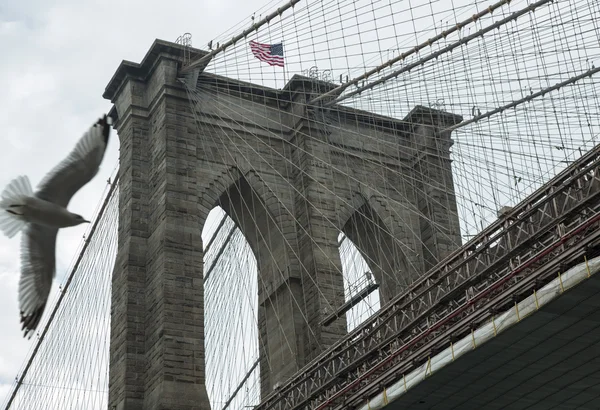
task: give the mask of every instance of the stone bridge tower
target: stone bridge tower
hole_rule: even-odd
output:
[[[202,228],[209,212],[219,204],[240,227],[256,257],[259,274],[259,333],[261,340],[261,386],[263,397],[347,333],[344,314],[326,325],[322,322],[345,302],[337,237],[341,230],[354,242],[371,267],[380,288],[382,304],[402,291],[403,287],[461,244],[450,165],[450,135],[439,130],[461,121],[456,116],[418,106],[402,121],[338,106],[325,109],[306,106],[306,102],[334,86],[295,75],[281,91],[202,72],[199,77],[198,105],[193,103],[177,75],[184,55],[182,45],[156,40],[140,64],[122,61],[103,95],[114,104],[111,114],[120,139],[119,251],[113,275],[109,407],[117,410],[210,408],[205,387],[203,257]],[[367,156],[385,157],[385,166],[396,171],[385,174],[363,158]],[[197,49],[185,49],[193,59],[206,53]]]

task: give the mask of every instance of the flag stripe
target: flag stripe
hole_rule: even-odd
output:
[[[283,47],[283,43],[273,44],[267,44],[259,43],[251,39],[250,44],[251,50],[254,56],[261,61],[265,62],[272,66],[277,66],[284,67]]]

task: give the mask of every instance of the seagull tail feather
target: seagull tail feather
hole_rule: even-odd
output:
[[[0,196],[0,229],[7,237],[11,238],[23,229],[27,222],[21,214],[27,198],[33,196],[33,191],[29,180],[27,176],[19,176],[11,181],[4,190]]]

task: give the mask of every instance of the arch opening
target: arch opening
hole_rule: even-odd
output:
[[[340,254],[344,268],[344,276],[350,285],[352,280],[358,280],[362,274],[365,278],[355,293],[364,288],[374,281],[379,285],[377,296],[377,302],[373,299],[369,299],[371,303],[376,303],[378,307],[386,303],[403,290],[409,283],[411,279],[407,267],[406,259],[397,241],[376,211],[372,207],[366,199],[349,217],[342,228],[343,236],[347,238],[340,244]],[[370,282],[366,280],[365,272],[371,277]],[[342,247],[346,241],[346,248]],[[359,254],[363,260],[358,259]],[[367,317],[362,318],[361,322]]]
[[[204,248],[204,316],[206,387],[212,408],[223,408],[226,404],[231,408],[241,408],[258,404],[260,400],[260,376],[258,322],[258,271],[256,257],[248,241],[236,223],[221,206],[215,206],[209,214],[203,227],[202,236]]]
[[[360,297],[360,301],[357,303],[346,312],[347,331],[350,332],[359,325],[380,309],[380,296],[378,291],[369,292],[365,297],[361,297],[361,293],[368,289],[375,281],[368,264],[354,243],[341,231],[338,236],[338,245],[342,266],[342,270],[344,282],[344,296],[347,303]]]
[[[267,202],[278,205],[276,199],[259,178],[252,174],[244,175],[235,170],[227,175],[229,184],[215,199],[214,207],[205,225],[206,229],[204,266],[205,282],[205,310],[206,386],[212,401],[223,407],[225,402],[234,407],[234,403],[242,403],[241,407],[256,405],[278,382],[285,381],[298,370],[299,340],[303,337],[297,317],[304,317],[299,313],[303,308],[300,281],[286,279],[285,275],[289,270],[289,235],[285,235],[274,215],[278,209],[267,208]],[[227,344],[219,342],[228,338],[228,329],[234,329],[240,337],[233,337],[237,344],[227,340]],[[235,402],[220,390],[232,391],[232,395],[239,395],[245,397]],[[210,225],[213,232],[219,230],[218,239],[209,239]],[[235,363],[242,364],[241,369],[228,370]],[[289,326],[288,318],[295,317],[293,326]],[[211,288],[212,284],[214,280],[220,287]],[[242,352],[244,361],[236,359]],[[237,316],[225,312],[237,311]],[[220,180],[213,185],[223,186]],[[216,383],[221,383],[227,387],[219,387]]]

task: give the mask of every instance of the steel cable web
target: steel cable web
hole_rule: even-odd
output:
[[[591,69],[600,54],[598,43],[597,5],[592,2],[571,0],[544,4],[532,12],[462,46],[401,74],[372,89],[344,100],[344,105],[401,119],[417,104],[440,108],[462,116],[468,120]],[[597,85],[597,77],[591,76],[570,87],[557,90],[541,99],[542,103],[530,102],[514,109],[515,114],[505,111],[491,118],[485,118],[455,131],[452,156],[458,200],[463,202],[461,208],[462,232],[465,237],[470,237],[494,220],[500,207],[515,204],[543,182],[592,146],[598,135],[598,96],[592,92]],[[322,8],[322,13],[317,13],[296,7],[293,15],[258,33],[256,37],[262,41],[286,39],[286,70],[265,67],[246,50],[247,44],[242,42],[213,60],[206,70],[242,80],[269,86],[281,86],[285,75],[302,72],[311,66],[328,68],[337,73],[348,68],[332,56],[331,45],[345,42],[344,55],[349,56],[349,50],[357,50],[353,63],[369,70],[390,56],[386,47],[400,37],[392,35],[388,38],[382,33],[392,27],[397,34],[409,20],[407,14],[421,23],[427,15],[424,4],[410,9],[411,13],[390,13],[387,17],[392,23],[384,25],[374,4],[370,17],[366,11],[370,2],[355,2],[356,12],[362,19],[360,27],[371,27],[376,34],[376,40],[361,30],[360,37],[364,41],[348,46],[347,38],[353,36],[346,26],[335,36],[336,26],[332,20],[335,8],[328,2],[317,2],[312,9]],[[395,66],[385,69],[366,82],[371,82],[393,71],[413,63],[511,14],[529,3],[513,1],[493,14],[483,17],[470,26]],[[414,32],[394,49],[402,51],[443,30],[477,10],[468,3],[454,1],[451,5],[454,9],[438,11],[429,15],[434,24],[426,30],[416,23]],[[367,38],[378,43],[379,60],[358,51],[365,43]],[[338,75],[326,75],[323,79],[336,82]],[[348,11],[339,18],[351,20],[353,16]],[[326,43],[321,50],[314,43],[318,41]],[[306,32],[307,40],[298,40]],[[353,92],[357,87],[351,87],[345,92]],[[351,58],[343,62],[351,66]],[[398,21],[404,15],[408,21]]]
[[[380,309],[380,295],[397,296],[437,261],[436,252],[457,248],[497,219],[498,209],[516,204],[596,144],[600,129],[598,78],[594,73],[504,110],[496,110],[594,69],[600,64],[600,4],[584,0],[543,1],[535,10],[511,20],[512,14],[537,2],[515,0],[482,17],[345,90],[323,107],[308,107],[301,115],[311,126],[292,130],[287,116],[273,107],[289,101],[275,92],[298,73],[335,86],[372,69],[483,10],[480,2],[461,0],[420,0],[356,1],[324,0],[305,2],[249,37],[265,43],[284,42],[286,68],[272,68],[254,58],[243,40],[214,57],[195,85],[188,88],[189,112],[198,128],[199,152],[210,153],[238,170],[213,171],[229,181],[203,227],[204,258],[206,383],[212,409],[239,408],[260,404],[262,372],[277,369],[277,361],[297,353],[296,342],[285,335],[286,311],[297,311],[316,352],[323,347],[319,334],[330,327],[315,323],[310,305],[314,296],[322,310],[331,314],[374,282],[385,284],[335,320],[333,328],[350,332]],[[118,197],[114,190],[87,244],[69,288],[21,384],[11,408],[105,408],[107,399],[110,281],[117,243]],[[418,105],[463,116],[464,124],[452,130],[451,176],[445,162],[434,157],[399,167],[394,158],[413,161],[422,151],[410,141],[423,137],[410,127],[400,144],[395,129],[380,117],[402,120]],[[278,307],[263,333],[259,298],[270,286],[258,269],[274,260],[282,242],[303,272],[303,285],[313,290],[312,296],[292,294],[287,300],[275,295],[269,301]],[[259,358],[267,338],[281,337],[281,357]],[[251,83],[271,89],[248,99],[231,80]],[[309,209],[317,224],[294,216],[293,224],[284,230],[278,215],[302,215],[296,209]],[[358,108],[369,125],[348,122],[345,112]],[[304,261],[295,249],[295,239],[318,257]],[[330,296],[327,288],[343,277],[342,295]],[[242,22],[212,42],[223,42],[245,27]],[[430,139],[435,148],[449,143],[438,133]],[[479,32],[504,19],[509,21],[480,36]],[[456,232],[448,227],[447,215],[456,215]],[[321,229],[334,232],[325,239],[312,234]],[[273,279],[284,279],[284,269],[273,269]],[[324,139],[334,148],[324,151],[318,149]],[[261,243],[264,250],[258,254],[251,244]],[[264,229],[252,230],[263,217]],[[281,135],[295,135],[283,144]],[[282,238],[281,243],[269,242],[271,237]]]
[[[296,140],[289,143],[289,151],[305,157],[324,172],[340,177],[327,184],[282,154],[276,141],[286,129],[281,127],[282,115],[266,107],[282,102],[264,92],[254,102],[263,101],[264,109],[256,109],[226,78],[280,89],[297,72],[338,84],[338,72],[358,75],[386,61],[392,53],[402,52],[480,10],[468,2],[452,1],[444,11],[434,2],[401,2],[409,7],[407,13],[389,13],[397,3],[387,2],[387,21],[377,14],[383,2],[314,2],[260,31],[254,36],[259,41],[273,43],[283,39],[285,47],[286,69],[270,68],[254,58],[243,41],[215,57],[189,93],[201,134],[212,144],[223,144],[226,158],[248,170],[296,180],[318,187],[322,198],[303,196],[303,190],[291,186],[285,195],[300,197],[315,209],[323,224],[339,229],[345,222],[317,209],[332,196],[349,207],[356,205],[345,195],[345,186],[355,184],[377,196],[400,225],[409,225],[408,213],[427,220],[429,210],[410,208],[406,194],[426,196],[434,188],[457,198],[460,240],[446,238],[454,246],[462,244],[496,220],[502,207],[514,206],[598,142],[600,113],[594,64],[600,61],[598,5],[584,0],[538,2],[533,12],[512,14],[535,3],[516,0],[454,34],[367,79],[362,93],[346,96],[359,88],[351,86],[340,97],[343,106],[402,120],[416,104],[461,115],[468,124],[454,128],[451,153],[454,188],[447,181],[440,186],[426,181],[421,184],[389,164],[382,152],[398,152],[397,142],[384,139],[385,127],[374,133],[347,129],[335,106],[316,112],[311,121],[333,135],[344,133],[346,139],[362,139],[362,165],[374,171],[368,183],[344,167],[361,151],[338,146],[334,156],[314,151],[318,138],[304,130],[295,130]],[[418,246],[427,252],[437,245],[427,242],[414,243],[403,239],[395,227],[388,230],[398,247],[408,253]],[[367,282],[359,273],[350,280],[344,266],[345,289],[364,289]],[[382,261],[360,259],[364,266],[380,270],[392,280]],[[431,59],[426,57],[472,35],[473,39]],[[402,72],[371,89],[368,84],[398,70]],[[315,252],[328,253],[323,244],[313,237],[310,244]],[[504,18],[507,22],[481,36],[476,34]],[[442,200],[433,198],[428,205],[450,211]],[[358,208],[356,215],[376,223],[370,213]],[[337,74],[306,71],[312,66],[327,68]],[[353,21],[362,29],[352,34],[353,24],[335,24],[334,16],[344,23]],[[377,301],[368,301],[367,316],[378,309]],[[413,24],[405,36],[398,35],[402,24]],[[305,300],[290,301],[293,309],[300,309]],[[522,99],[516,106],[485,115]],[[440,220],[428,220],[432,226],[442,228]],[[431,163],[432,172],[442,170],[439,164]],[[558,89],[551,88],[560,81],[569,83]],[[285,205],[279,205],[280,212],[291,212]],[[267,182],[267,187],[274,191],[280,188]],[[302,228],[296,227],[296,234],[302,235]],[[347,290],[345,300],[352,298]],[[409,262],[409,270],[417,264]]]

